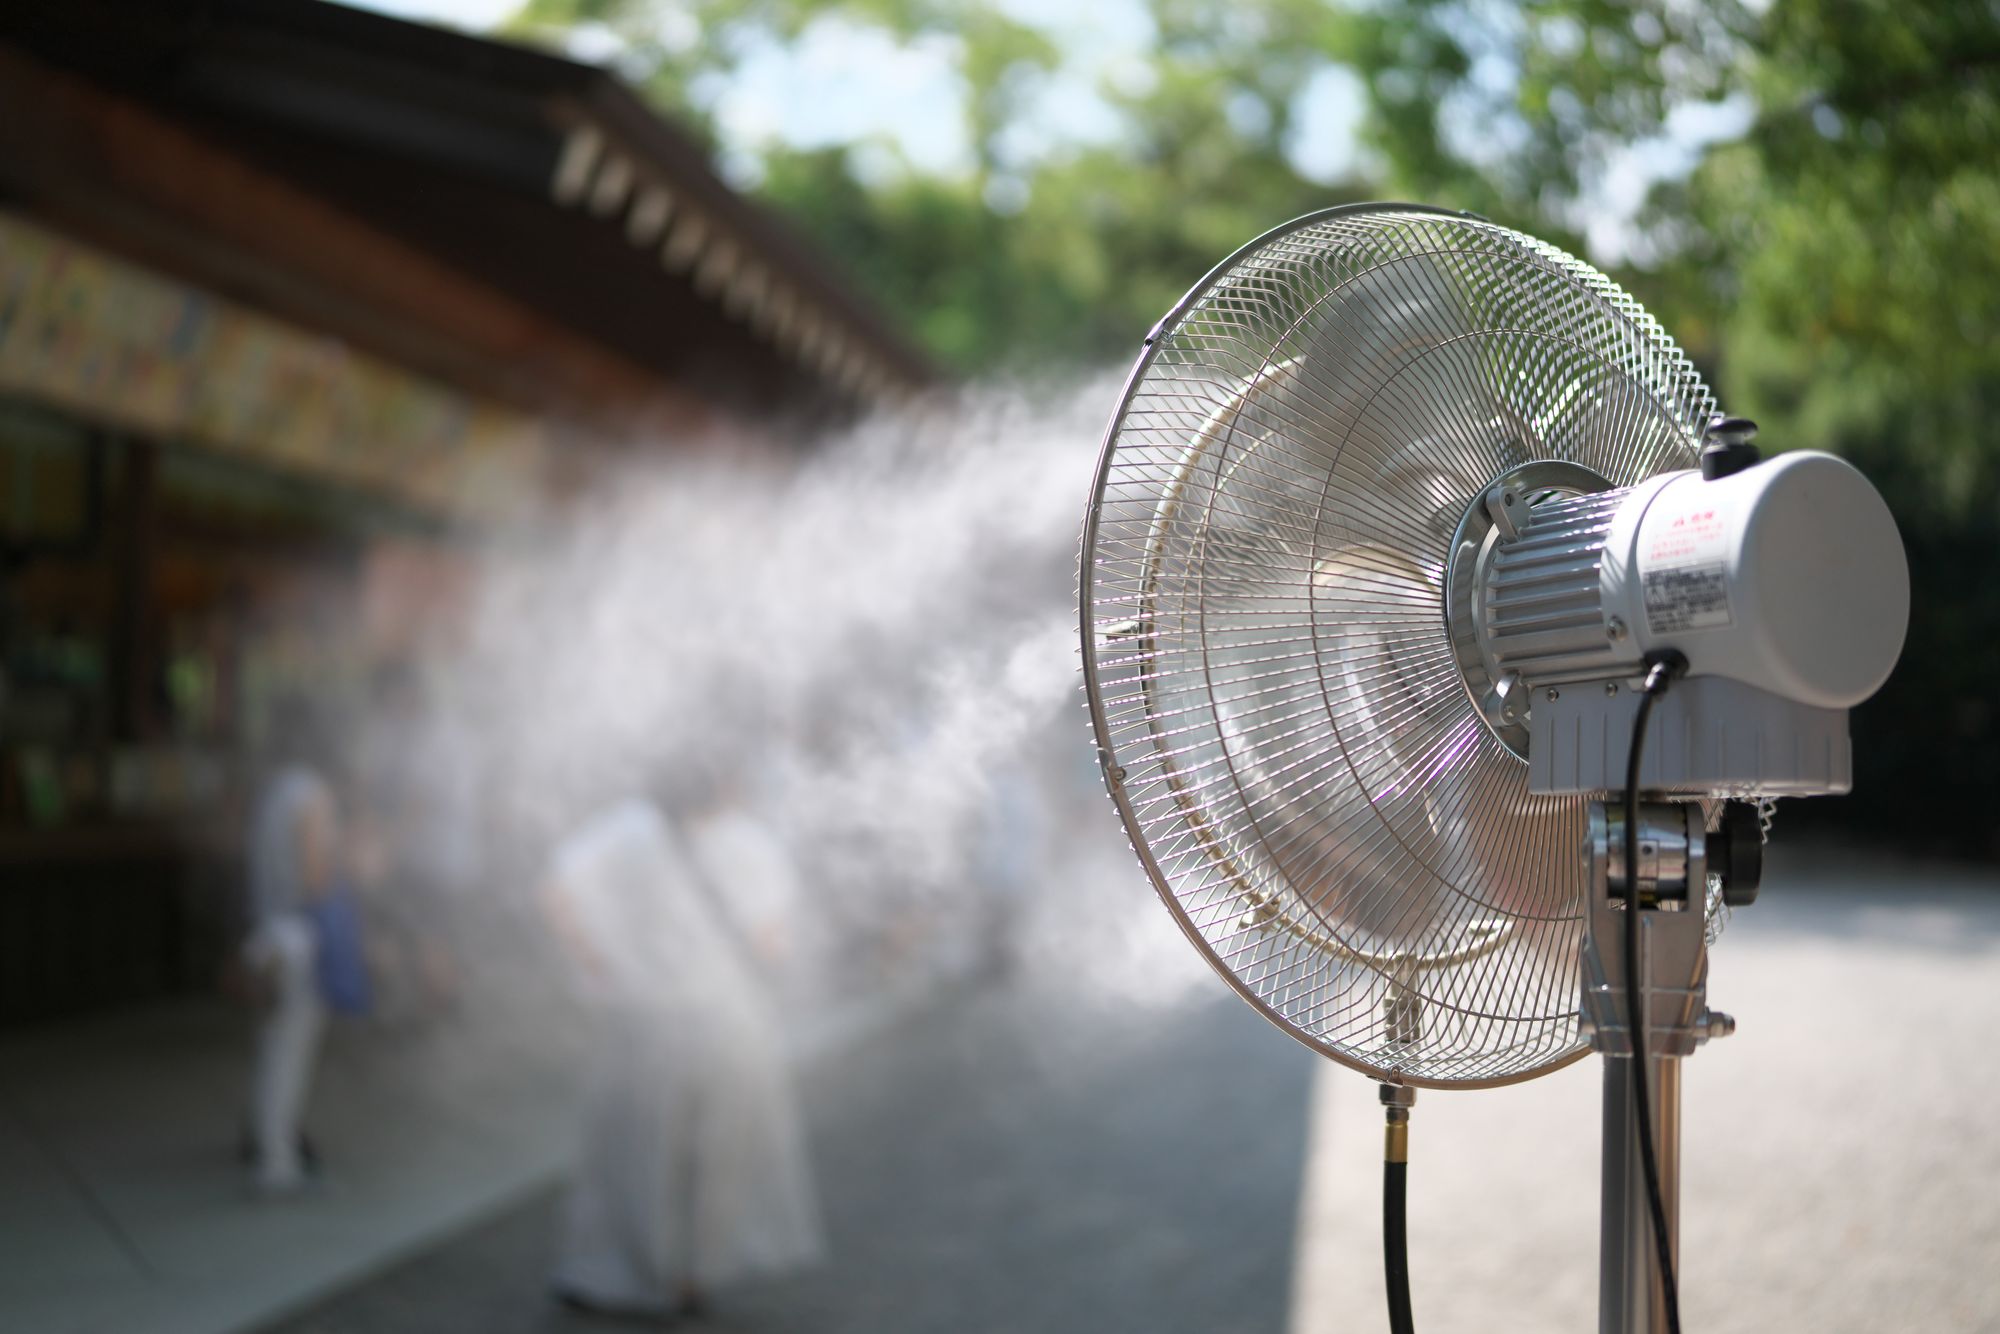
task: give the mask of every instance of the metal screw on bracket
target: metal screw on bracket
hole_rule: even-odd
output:
[[[1605,692],[1607,696],[1615,697],[1618,693],[1618,684],[1614,681],[1606,682],[1605,688]]]
[[[1606,634],[1613,641],[1624,639],[1628,632],[1627,627],[1620,617],[1612,616],[1606,621]]]
[[[1560,698],[1559,691],[1554,687],[1547,689],[1545,698],[1550,702],[1555,702]]]

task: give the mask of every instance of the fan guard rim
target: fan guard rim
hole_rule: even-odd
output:
[[[1106,491],[1118,445],[1119,428],[1164,346],[1161,334],[1181,321],[1190,308],[1249,256],[1275,241],[1328,220],[1379,214],[1414,215],[1466,221],[1513,232],[1474,212],[1399,201],[1369,201],[1337,205],[1303,214],[1269,229],[1237,248],[1203,275],[1148,331],[1105,426],[1085,508],[1078,555],[1078,626],[1083,684],[1101,776],[1118,815],[1128,843],[1175,924],[1216,974],[1241,998],[1286,1035],[1324,1057],[1379,1082],[1415,1088],[1470,1091],[1511,1086],[1564,1070],[1591,1052],[1580,1033],[1571,1046],[1527,1068],[1496,1075],[1441,1077],[1375,1065],[1308,1031],[1260,995],[1221,958],[1176,893],[1149,840],[1135,832],[1143,825],[1126,791],[1104,705],[1095,626],[1096,560]]]

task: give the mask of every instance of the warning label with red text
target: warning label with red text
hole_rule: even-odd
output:
[[[1726,511],[1711,502],[1649,515],[1641,537],[1642,590],[1649,631],[1654,635],[1731,625],[1732,621],[1727,574],[1729,528]]]

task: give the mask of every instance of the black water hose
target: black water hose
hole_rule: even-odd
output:
[[[1413,1334],[1413,1321],[1410,1296],[1406,1230],[1406,1196],[1407,1162],[1384,1162],[1383,1223],[1385,1274],[1391,1334]]]
[[[1381,1090],[1387,1118],[1385,1141],[1383,1192],[1383,1237],[1386,1290],[1391,1334],[1413,1334],[1407,1244],[1407,1136],[1410,1104],[1414,1101],[1414,1091],[1385,1084]]]

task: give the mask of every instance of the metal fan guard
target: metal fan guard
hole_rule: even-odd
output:
[[[1577,1060],[1576,955],[1582,936],[1583,800],[1526,796],[1525,767],[1476,709],[1443,607],[1451,544],[1469,506],[1506,468],[1555,459],[1620,486],[1692,464],[1712,399],[1691,366],[1651,317],[1603,275],[1550,246],[1468,215],[1408,204],[1330,208],[1273,229],[1216,267],[1149,335],[1107,430],[1081,538],[1079,600],[1085,686],[1106,784],[1142,865],[1183,931],[1240,994],[1296,1039],[1366,1074],[1413,1086],[1471,1088],[1513,1084]],[[1412,366],[1433,382],[1392,444],[1348,454],[1357,430]],[[1301,456],[1319,470],[1316,502],[1294,485]],[[1259,600],[1303,606],[1301,622],[1277,622]],[[1184,686],[1198,662],[1201,690]]]

